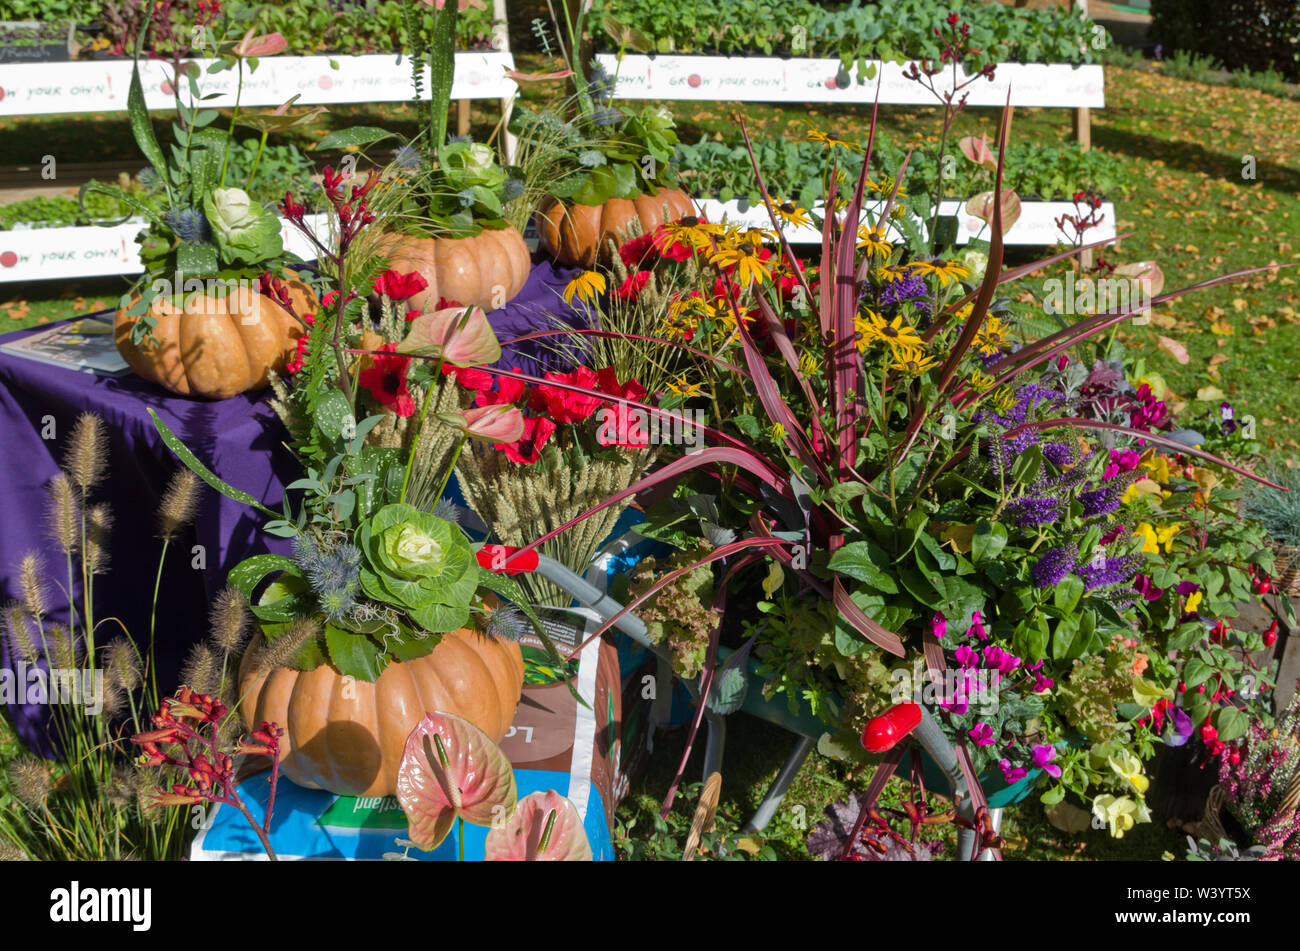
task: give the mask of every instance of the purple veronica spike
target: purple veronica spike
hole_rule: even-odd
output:
[[[1071,571],[1075,558],[1074,550],[1066,547],[1058,547],[1049,550],[1040,557],[1031,570],[1034,581],[1036,587],[1041,589],[1057,585]]]

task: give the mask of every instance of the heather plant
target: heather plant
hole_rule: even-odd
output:
[[[1219,780],[1224,793],[1227,807],[1252,837],[1255,844],[1264,847],[1263,859],[1300,860],[1300,811],[1296,808],[1300,799],[1300,691],[1296,692],[1287,708],[1271,729],[1258,720],[1251,722],[1248,734],[1231,754],[1220,759]]]

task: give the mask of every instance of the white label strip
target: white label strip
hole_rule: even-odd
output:
[[[620,63],[616,54],[598,54],[597,59],[608,74],[617,76],[615,98],[713,101],[874,103],[879,80],[881,103],[901,105],[943,105],[923,84],[905,78],[905,65],[876,62],[876,77],[858,84],[856,66],[841,84],[842,65],[838,59],[656,55],[627,54]],[[997,64],[993,80],[977,79],[964,90],[968,105],[998,107],[1005,105],[1009,89],[1013,106],[1040,107],[1104,107],[1104,71],[1101,65],[1037,64]],[[954,87],[952,71],[948,69],[931,78],[940,94]],[[957,85],[966,81],[965,73],[959,73]]]
[[[0,282],[77,278],[139,274],[143,269],[134,238],[144,226],[143,220],[134,219],[123,224],[110,227],[87,226],[0,231]],[[287,222],[282,222],[281,233],[287,250],[306,260],[316,259],[318,253],[307,237]],[[329,221],[326,215],[307,215],[305,221],[320,241],[327,243],[329,239]]]
[[[245,71],[240,103],[244,106],[278,106],[299,93],[298,105],[405,101],[413,99],[409,59],[395,54],[276,56],[262,58],[254,72]],[[0,65],[0,116],[125,111],[132,70],[131,60],[93,60],[52,64],[26,63]],[[505,73],[515,67],[512,54],[506,51],[457,51],[451,99],[490,99],[514,96],[517,86]],[[149,110],[168,110],[174,107],[169,65],[152,60],[141,63],[141,77]],[[237,75],[235,68],[209,75],[207,68],[214,60],[195,60],[204,71],[198,80],[201,94],[220,93],[220,97],[202,102],[203,108],[229,108],[234,106]],[[425,66],[425,98],[429,90],[428,70]]]
[[[1056,222],[1064,215],[1073,217],[1081,213],[1071,201],[1027,201],[1022,203],[1022,217],[1004,234],[1004,244],[1024,246],[1048,246],[1059,243],[1072,244],[1077,236],[1068,222],[1063,231]],[[964,202],[950,200],[941,203],[941,213],[948,215],[956,214],[958,219],[957,244],[964,245],[975,239],[988,239],[990,226],[982,220],[964,212]],[[1117,233],[1114,203],[1104,201],[1098,212],[1100,223],[1084,232],[1083,243],[1113,239]]]

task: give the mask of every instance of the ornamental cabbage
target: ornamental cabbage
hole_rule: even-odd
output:
[[[252,200],[244,190],[237,188],[217,188],[203,197],[204,211],[213,232],[222,261],[226,265],[256,265],[283,254],[283,244],[280,233],[280,223],[275,214]]]

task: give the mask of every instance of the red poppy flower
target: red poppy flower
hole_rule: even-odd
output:
[[[523,435],[513,443],[495,443],[493,447],[505,453],[506,457],[512,461],[528,465],[536,464],[540,457],[540,451],[556,429],[556,424],[545,417],[532,416],[525,419]]]
[[[444,364],[442,371],[444,375],[454,375],[459,385],[468,390],[479,392],[492,389],[496,378],[490,373],[476,367],[460,368],[450,364]]]
[[[440,297],[434,310],[440,310],[457,307],[463,307],[464,305],[458,301]]]
[[[526,385],[521,381],[510,378],[502,377],[496,379],[497,386],[494,390],[489,387],[473,387],[478,390],[474,405],[481,407],[492,405],[511,404],[517,404],[521,399],[526,389]]]
[[[647,284],[650,276],[650,271],[638,271],[629,274],[615,291],[615,296],[624,300],[635,300],[640,294]]]
[[[377,401],[400,417],[410,417],[415,411],[414,400],[407,388],[406,377],[412,358],[393,355],[376,355],[371,358],[374,364],[359,375],[358,383],[361,388],[368,390]],[[378,349],[386,354],[394,354],[397,343],[387,343]]]
[[[619,249],[619,253],[626,267],[631,271],[637,270],[654,249],[654,234],[644,234],[625,242]]]
[[[423,313],[423,309],[409,308],[404,316],[405,321],[409,322],[413,321]]]
[[[404,301],[414,296],[428,287],[428,283],[424,276],[418,272],[402,273],[392,269],[385,271],[377,277],[374,283],[374,291],[396,301]]]
[[[596,388],[614,397],[640,402],[644,401],[648,391],[634,378],[630,378],[625,383],[619,384],[613,367],[605,367],[596,373]]]
[[[591,397],[544,385],[539,385],[533,395],[530,405],[534,410],[545,413],[557,423],[574,423],[588,419],[604,401],[598,397]],[[545,374],[545,379],[591,389],[599,389],[597,375],[588,368],[580,366],[568,374],[549,372]]]

